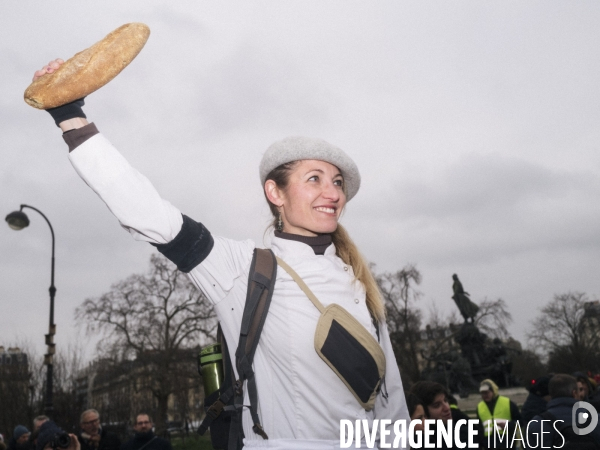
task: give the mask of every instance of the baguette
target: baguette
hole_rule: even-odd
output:
[[[115,77],[134,59],[144,46],[150,34],[150,30],[148,26],[142,23],[129,23],[118,28],[109,34],[105,38],[83,51],[78,53],[62,64],[55,72],[41,76],[28,87],[24,94],[25,102],[36,109],[47,109],[60,106],[86,96],[105,85]]]

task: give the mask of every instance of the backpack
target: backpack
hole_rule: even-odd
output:
[[[560,448],[563,450],[595,450],[600,448],[592,437],[591,435],[577,435],[574,431],[572,426],[563,421],[556,422],[558,419],[553,414],[546,410],[541,416],[543,420],[551,420],[559,433],[553,432],[553,440],[552,445],[556,448]],[[563,438],[564,440],[564,447],[563,444]]]
[[[254,356],[269,308],[276,279],[277,263],[272,250],[256,248],[254,253],[249,272],[248,289],[241,325],[239,342],[235,355],[235,362],[239,378],[235,381],[229,350],[219,324],[217,338],[221,345],[223,359],[224,377],[222,387],[206,398],[204,404],[206,415],[197,432],[202,436],[210,427],[212,447],[216,450],[241,450],[243,446],[242,416],[244,395],[243,391],[244,381],[246,381],[250,403],[249,407],[253,423],[253,431],[265,439],[269,439],[261,426],[257,411],[257,397],[256,382],[252,366]]]

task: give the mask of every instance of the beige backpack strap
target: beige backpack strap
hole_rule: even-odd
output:
[[[322,315],[326,309],[322,304],[309,288],[298,274],[284,261],[280,258],[276,256],[277,264],[280,266],[290,275],[319,311]]]

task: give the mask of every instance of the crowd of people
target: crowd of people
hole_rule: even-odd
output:
[[[600,410],[600,393],[595,379],[587,376],[582,372],[572,374],[556,374],[540,377],[532,381],[528,387],[529,393],[521,409],[509,398],[500,394],[498,386],[490,379],[483,380],[479,388],[481,399],[476,408],[476,415],[479,422],[475,442],[481,449],[506,448],[527,448],[600,449],[600,428],[597,424],[593,427],[593,418],[589,417],[585,424],[574,424],[573,406],[578,402],[588,402],[596,411]],[[440,420],[449,426],[456,426],[459,419],[469,420],[468,416],[459,409],[456,400],[443,385],[432,381],[419,381],[410,388],[406,395],[411,420],[435,419]],[[468,428],[464,426],[457,430],[462,444],[468,442]],[[578,434],[573,430],[583,425],[588,426],[591,421],[592,427],[587,434]],[[442,445],[436,448],[465,448],[454,442],[452,447]],[[420,424],[414,427],[422,432],[424,425]]]
[[[67,433],[45,415],[38,416],[33,421],[33,427],[31,432],[25,425],[17,425],[7,445],[0,440],[0,450],[136,450],[173,450],[169,441],[155,435],[153,430],[154,426],[151,416],[146,413],[138,413],[132,427],[135,435],[130,439],[122,442],[118,435],[102,427],[100,415],[96,409],[88,409],[81,413],[79,427],[79,433],[75,434]]]
[[[479,422],[475,441],[481,449],[504,448],[571,448],[582,450],[600,448],[600,427],[596,426],[589,434],[579,436],[573,432],[573,405],[582,401],[591,404],[596,410],[600,410],[600,391],[595,380],[578,371],[572,375],[564,374],[545,375],[531,381],[528,387],[529,394],[520,409],[514,401],[501,394],[495,382],[489,379],[481,381],[479,389],[481,399],[476,408],[476,415]],[[146,413],[138,414],[133,425],[134,437],[123,443],[118,436],[102,427],[99,412],[90,408],[80,415],[79,434],[71,434],[71,443],[67,450],[172,450],[170,442],[154,435],[152,418]],[[456,400],[443,385],[432,381],[419,381],[405,393],[411,421],[422,421],[414,429],[422,433],[425,419],[434,419],[455,426],[460,419],[467,420],[471,418],[460,410]],[[34,418],[32,432],[24,425],[16,426],[7,447],[0,439],[0,450],[49,450],[62,430],[45,415]],[[469,442],[469,428],[464,426],[459,429],[460,442]],[[543,427],[543,420],[558,421],[559,425]],[[507,437],[518,436],[513,447]],[[460,448],[455,441],[453,447],[442,446],[437,448]],[[498,435],[506,436],[500,442]],[[497,432],[495,441],[492,435]]]

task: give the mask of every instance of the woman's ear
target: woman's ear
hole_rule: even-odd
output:
[[[274,180],[269,179],[265,183],[264,189],[267,197],[270,202],[276,206],[279,207],[283,205],[282,193],[276,184]]]

